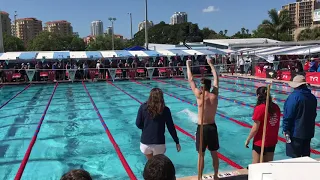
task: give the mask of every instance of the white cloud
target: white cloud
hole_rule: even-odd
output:
[[[217,8],[213,6],[209,6],[201,11],[205,12],[203,13],[207,13],[219,11],[219,8]]]

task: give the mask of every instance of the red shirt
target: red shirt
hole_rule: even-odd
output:
[[[279,106],[274,103],[273,103],[272,107],[274,112],[271,116],[271,119],[270,117],[270,113],[268,113],[268,120],[266,130],[266,132],[265,147],[272,147],[276,145],[278,140],[278,135],[280,124],[280,116],[281,114]],[[259,129],[253,140],[254,145],[259,146],[263,145],[262,144],[263,127],[264,123],[265,108],[265,104],[261,104],[255,107],[252,119],[255,121],[260,121],[260,124]]]
[[[304,66],[304,71],[309,71],[310,67],[310,63],[308,62],[306,62]]]

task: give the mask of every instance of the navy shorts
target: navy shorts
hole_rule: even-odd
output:
[[[286,147],[286,155],[293,158],[301,157],[310,156],[310,145],[311,139],[301,139],[292,137],[291,139],[291,143],[288,144],[287,142]]]

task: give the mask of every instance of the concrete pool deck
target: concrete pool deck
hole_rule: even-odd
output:
[[[221,178],[219,179],[230,180],[248,180],[248,169],[239,169],[241,170],[236,170],[227,172],[223,172],[219,174],[224,174],[228,173],[232,174],[236,172],[238,173],[238,175],[227,177]],[[196,176],[188,176],[190,177],[177,178],[177,180],[198,180],[198,177]],[[212,174],[205,174],[204,176],[212,175],[215,173],[210,173]],[[319,159],[315,159],[315,160],[320,162],[320,157]],[[289,160],[293,160],[291,159],[286,159]]]

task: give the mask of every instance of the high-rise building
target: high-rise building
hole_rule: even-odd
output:
[[[14,21],[11,25],[11,34],[12,36],[16,36],[15,26]]]
[[[111,26],[109,26],[106,31],[107,35],[112,35],[113,30]]]
[[[145,27],[145,21],[143,21],[139,23],[138,28],[139,31],[143,30]],[[149,28],[155,25],[153,23],[152,21],[148,21],[147,23],[147,27]]]
[[[59,20],[61,21],[54,21],[46,22],[45,24],[45,28],[44,26],[43,30],[46,31],[56,34],[59,34],[65,36],[69,35],[73,35],[73,27],[72,27],[70,22],[63,20]]]
[[[96,36],[103,35],[103,22],[100,20],[96,21],[91,22],[91,34],[92,36]]]
[[[175,12],[171,17],[171,19],[170,24],[172,25],[184,23],[188,22],[188,17],[187,13],[183,12]]]
[[[296,0],[296,2],[290,3],[286,5],[282,6],[282,10],[288,10],[289,12],[289,16],[291,20],[292,24],[296,25],[295,26],[291,31],[290,29],[290,34],[291,34],[296,38],[300,31],[306,28],[309,28],[320,24],[320,19],[315,19],[315,15],[314,15],[318,8],[320,8],[320,3],[316,0]]]
[[[7,34],[8,35],[12,35],[11,30],[11,20],[8,13],[3,11],[0,11],[1,18],[2,32],[3,33]]]
[[[27,43],[38,35],[42,30],[42,21],[39,20],[35,18],[24,18],[20,19],[17,19],[16,22],[16,36],[21,39],[24,43],[26,46],[27,44]]]

